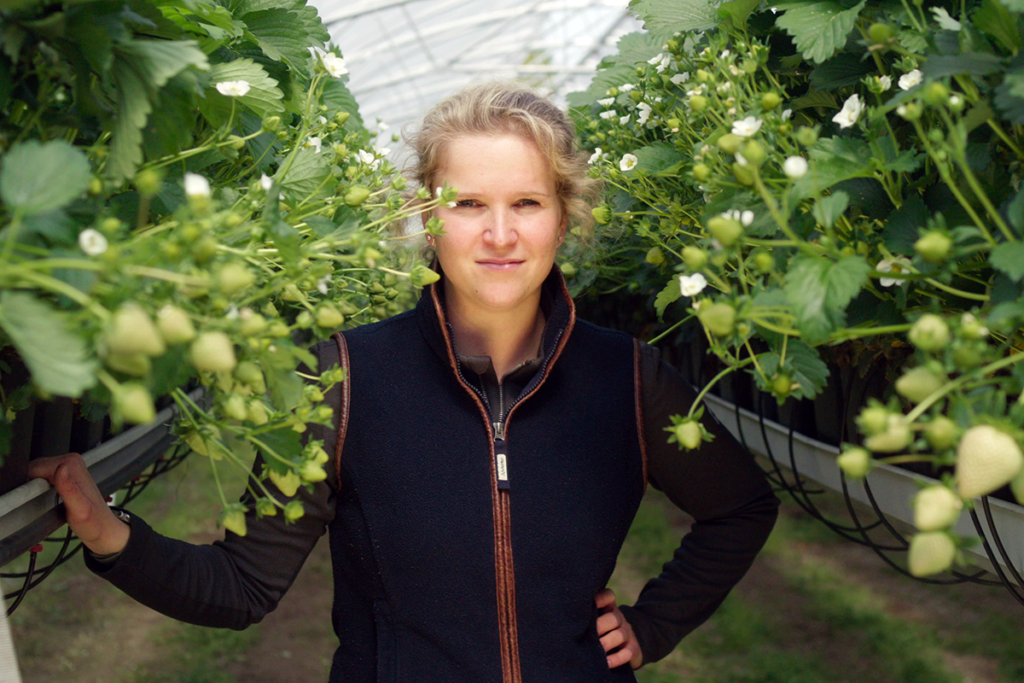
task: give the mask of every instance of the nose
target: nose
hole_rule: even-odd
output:
[[[484,240],[490,246],[497,248],[505,248],[514,246],[518,239],[518,235],[512,214],[508,209],[496,208],[489,214],[489,220],[484,233]]]

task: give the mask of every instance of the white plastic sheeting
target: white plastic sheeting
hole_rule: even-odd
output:
[[[368,127],[373,131],[378,120],[386,124],[379,139],[381,146],[405,124],[419,119],[432,104],[472,81],[499,78],[521,78],[560,102],[566,93],[586,88],[601,58],[616,52],[615,44],[621,35],[641,29],[640,22],[627,12],[627,0],[352,0],[313,0],[346,60],[352,89]]]

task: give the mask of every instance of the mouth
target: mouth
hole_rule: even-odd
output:
[[[488,259],[477,261],[478,264],[488,269],[501,271],[514,269],[524,262],[522,260],[506,259]]]

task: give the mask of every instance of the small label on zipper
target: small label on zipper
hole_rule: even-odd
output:
[[[507,457],[507,445],[505,441],[501,439],[496,439],[494,444],[495,448],[496,468],[496,474],[499,489],[509,489]]]

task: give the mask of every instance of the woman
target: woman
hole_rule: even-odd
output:
[[[87,546],[87,566],[146,604],[179,620],[242,629],[275,607],[320,535],[329,530],[335,579],[334,627],[339,639],[330,681],[581,681],[633,681],[632,669],[665,656],[681,637],[708,618],[751,564],[774,523],[778,501],[745,451],[711,418],[706,422],[716,441],[691,454],[666,443],[668,416],[688,409],[696,394],[651,348],[622,334],[579,321],[554,259],[568,227],[586,222],[592,188],[568,118],[544,98],[512,85],[492,84],[468,88],[433,108],[412,143],[418,155],[417,180],[427,187],[455,186],[459,200],[433,212],[446,223],[444,235],[430,238],[442,280],[424,290],[417,309],[315,346],[321,372],[341,362],[349,378],[327,396],[338,417],[335,429],[310,428],[337,457],[328,481],[300,494],[308,513],[288,527],[279,517],[248,520],[248,535],[201,547],[158,536],[139,518],[119,522],[103,503],[78,457],[34,464],[34,473],[56,482],[71,524]],[[619,608],[606,584],[648,481],[698,520],[660,576],[650,581],[634,606]]]

